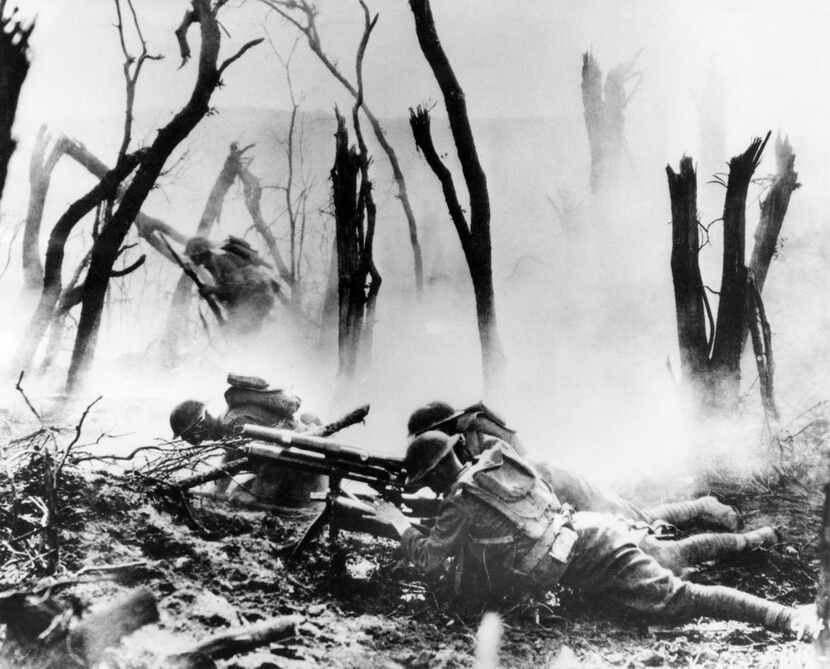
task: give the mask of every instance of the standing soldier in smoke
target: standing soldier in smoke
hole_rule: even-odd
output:
[[[258,332],[273,307],[275,300],[274,293],[280,289],[275,281],[269,277],[265,270],[269,266],[250,245],[242,239],[231,236],[222,247],[222,253],[214,253],[209,242],[205,237],[193,237],[186,244],[185,253],[195,265],[204,267],[211,276],[215,285],[205,286],[201,290],[216,297],[227,311],[229,328],[236,334],[244,335]]]

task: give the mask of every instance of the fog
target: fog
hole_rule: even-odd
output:
[[[573,464],[620,485],[646,474],[684,485],[698,473],[701,452],[747,465],[760,458],[761,413],[751,356],[744,364],[745,420],[725,431],[700,429],[678,386],[679,367],[669,257],[672,229],[664,166],[690,154],[698,160],[701,222],[721,216],[723,188],[705,183],[756,136],[781,129],[792,141],[802,188],[794,193],[784,226],[782,250],[771,268],[764,295],[776,351],[778,396],[784,424],[829,393],[826,301],[829,249],[827,227],[830,98],[822,84],[830,74],[823,33],[830,17],[827,3],[701,2],[686,5],[653,1],[522,2],[432,0],[438,32],[463,87],[490,190],[497,312],[508,363],[507,384],[493,401],[537,455]],[[100,446],[112,452],[168,435],[167,414],[176,401],[195,395],[220,410],[226,372],[256,373],[303,396],[305,408],[327,417],[354,404],[372,403],[368,424],[345,432],[342,437],[393,453],[403,449],[406,417],[419,403],[440,398],[462,407],[482,398],[480,359],[471,286],[439,185],[412,143],[406,108],[441,96],[418,47],[407,2],[373,3],[382,14],[366,56],[366,97],[400,155],[422,236],[428,285],[423,298],[415,296],[406,231],[386,158],[369,137],[379,215],[375,258],[384,281],[379,298],[372,364],[363,367],[348,402],[333,396],[336,356],[278,316],[254,344],[209,347],[194,318],[181,362],[173,370],[156,366],[157,346],[178,272],[149,248],[147,266],[111,289],[95,366],[77,403],[104,395],[94,427],[121,436]],[[34,302],[21,294],[19,223],[26,217],[29,154],[39,124],[77,138],[109,163],[117,154],[123,106],[120,54],[111,1],[20,0],[21,14],[38,17],[32,48],[32,67],[23,92],[15,131],[19,144],[10,168],[0,219],[0,267],[10,258],[0,289],[9,307],[0,336],[5,349],[14,351]],[[182,159],[142,209],[191,235],[231,141],[255,142],[253,169],[267,185],[285,177],[284,153],[276,138],[285,133],[288,96],[279,63],[266,41],[228,69],[212,102],[219,113],[205,119],[176,155]],[[311,300],[324,284],[330,230],[328,174],[334,154],[332,107],[350,108],[350,100],[300,41],[291,74],[302,101],[307,179],[313,181],[309,223]],[[592,199],[588,190],[589,156],[580,93],[581,53],[590,48],[605,70],[637,54],[642,80],[626,111],[624,175],[620,189]],[[136,0],[150,51],[166,58],[147,64],[138,89],[135,138],[144,145],[182,103],[192,87],[194,63],[179,69],[172,29],[180,22],[185,2]],[[253,0],[225,8],[223,56],[267,29],[276,48],[288,54],[296,34]],[[320,1],[320,30],[325,49],[350,73],[362,19],[356,2]],[[43,222],[42,245],[59,214],[94,182],[66,158],[54,172]],[[701,135],[700,112],[710,81],[719,80],[724,140],[720,160],[703,164],[707,138]],[[251,225],[238,188],[231,189],[216,239],[245,232]],[[32,396],[45,405],[60,389],[71,339],[67,337],[62,360],[49,376],[29,379]],[[579,204],[576,233],[568,234],[546,199],[565,189]],[[434,137],[464,191],[442,104],[435,107]],[[720,226],[700,260],[708,286],[720,285]],[[763,185],[755,184],[746,203],[749,250]],[[279,213],[277,195],[266,192],[263,208],[269,221]],[[12,412],[24,409],[11,381],[3,398]],[[89,221],[70,246],[76,260],[87,242]],[[769,146],[757,177],[774,171],[774,154]]]

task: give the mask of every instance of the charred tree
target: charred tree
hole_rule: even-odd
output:
[[[581,86],[585,124],[588,136],[591,160],[590,177],[591,192],[598,193],[617,180],[624,149],[624,137],[625,111],[639,83],[641,75],[635,68],[637,56],[611,70],[606,77],[603,86],[603,75],[596,58],[589,52],[584,52],[583,57],[581,79]],[[635,83],[632,91],[626,90],[632,79]]]
[[[697,180],[691,157],[682,157],[680,164],[680,170],[677,174],[667,165],[667,173],[672,213],[672,238],[671,269],[674,289],[678,339],[682,375],[701,392],[708,364],[709,349],[705,317],[708,307],[698,262],[700,243],[697,203]]]
[[[55,225],[50,235],[46,254],[40,299],[15,357],[11,373],[15,374],[30,367],[38,347],[53,318],[62,293],[62,271],[67,239],[79,221],[106,200],[114,197],[119,184],[135,169],[141,158],[141,153],[128,154],[115,169],[110,171],[88,192],[70,205]]]
[[[366,103],[361,85],[350,81],[324,51],[316,25],[317,8],[305,0],[260,0],[305,35],[310,49],[332,75],[355,99],[368,120],[377,141],[388,158],[398,191],[398,196],[408,225],[409,239],[413,255],[416,290],[420,293],[423,287],[423,264],[416,220],[409,199],[406,182],[396,153],[386,137],[381,124]],[[358,0],[364,13],[364,33],[361,41],[363,52],[365,50],[369,34],[379,15],[370,20],[368,7],[363,0]]]
[[[458,199],[451,173],[439,156],[431,138],[429,110],[422,107],[410,111],[410,121],[415,143],[441,184],[450,216],[458,234],[473,284],[484,375],[485,388],[489,393],[500,384],[505,360],[498,331],[492,275],[492,254],[490,230],[490,204],[486,178],[478,156],[468,115],[464,93],[439,40],[428,0],[410,0],[410,7],[414,15],[416,32],[421,49],[440,87],[444,100],[454,141],[468,191],[470,205],[469,224]]]
[[[29,38],[34,27],[33,23],[26,27],[15,19],[17,8],[13,9],[10,14],[6,16],[6,0],[0,0],[0,199],[2,199],[9,161],[16,147],[16,143],[11,134],[15,118],[20,92],[28,72],[29,64],[28,50]]]
[[[335,161],[331,173],[335,222],[338,292],[338,378],[347,383],[355,376],[364,337],[371,337],[374,307],[381,282],[381,278],[374,264],[372,251],[375,226],[375,208],[372,195],[372,185],[368,178],[369,159],[365,152],[349,144],[345,118],[335,110],[337,120]]]
[[[777,249],[780,233],[792,193],[799,188],[798,175],[794,168],[795,155],[787,137],[783,139],[778,135],[775,143],[776,171],[766,196],[762,201],[760,207],[760,219],[754,235],[754,243],[749,267],[759,293],[762,293],[771,261]]]
[[[748,270],[745,264],[746,220],[746,200],[749,184],[760,161],[763,150],[769,137],[769,132],[765,139],[756,138],[744,153],[730,159],[723,215],[723,259],[720,292],[710,363],[713,400],[716,405],[728,410],[736,407],[739,399],[740,385],[740,361],[743,348],[744,328],[747,320],[748,288]]]
[[[68,390],[74,390],[90,364],[93,357],[110,275],[121,246],[141,207],[157,180],[169,156],[207,114],[212,93],[221,84],[221,77],[227,67],[242,56],[245,51],[263,40],[259,39],[247,43],[233,56],[218,64],[221,36],[216,14],[224,3],[220,0],[212,4],[209,0],[193,0],[176,33],[179,42],[183,64],[189,60],[191,53],[187,38],[188,28],[195,23],[200,26],[201,40],[197,78],[190,99],[168,124],[159,130],[155,140],[147,149],[133,179],[125,191],[116,210],[103,227],[93,247],[90,263],[84,284],[82,309],[67,380]]]
[[[756,361],[763,366],[762,391],[765,407],[775,413],[772,398],[772,364],[771,341],[760,295],[745,264],[745,209],[748,187],[768,139],[769,133],[765,139],[755,138],[746,151],[730,160],[723,216],[724,238],[720,296],[716,318],[712,315],[699,267],[698,256],[701,245],[699,230],[703,229],[698,220],[696,175],[690,158],[683,157],[678,174],[666,167],[672,211],[672,251],[671,262],[682,373],[703,405],[728,411],[736,408],[739,398],[741,372],[740,367],[743,337],[747,327],[752,324],[753,340],[756,344]]]

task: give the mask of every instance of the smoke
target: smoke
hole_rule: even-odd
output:
[[[508,362],[508,382],[495,407],[521,435],[534,455],[586,470],[596,477],[623,486],[647,474],[683,484],[699,470],[701,452],[749,466],[758,454],[758,412],[727,433],[722,425],[703,431],[676,386],[679,371],[669,259],[670,217],[664,167],[688,152],[698,160],[701,222],[721,216],[723,190],[705,182],[757,134],[780,127],[793,141],[803,188],[794,194],[782,234],[785,241],[764,289],[777,360],[778,399],[786,419],[828,393],[826,315],[821,308],[828,276],[827,197],[816,186],[827,182],[826,92],[813,81],[825,79],[820,17],[830,10],[821,3],[797,3],[784,12],[770,2],[747,5],[711,1],[669,8],[658,2],[593,2],[563,7],[541,2],[516,7],[491,3],[434,3],[439,30],[465,92],[491,195],[493,259],[499,324]],[[414,148],[405,118],[406,107],[439,95],[414,40],[410,17],[404,4],[384,8],[367,60],[367,94],[401,160],[421,232],[427,279],[425,295],[415,296],[405,224],[384,155],[368,136],[379,215],[375,257],[384,280],[379,296],[372,363],[363,365],[349,397],[334,399],[336,356],[319,348],[312,328],[302,332],[280,313],[258,339],[241,343],[209,341],[193,311],[178,367],[160,367],[158,345],[178,271],[148,249],[147,266],[112,287],[95,364],[82,400],[102,394],[100,430],[124,435],[124,448],[167,434],[168,409],[186,397],[202,398],[220,412],[226,372],[257,374],[303,397],[303,408],[326,417],[365,402],[373,404],[366,427],[352,427],[343,437],[389,453],[403,451],[406,418],[417,405],[439,398],[461,407],[481,399],[481,366],[471,282],[436,180]],[[21,143],[12,164],[0,231],[0,261],[9,249],[13,263],[0,281],[1,296],[21,314],[0,328],[0,343],[13,351],[32,301],[19,301],[19,237],[13,241],[12,228],[26,216],[28,156],[38,124],[46,118],[109,160],[118,144],[121,110],[120,57],[108,14],[81,7],[87,37],[78,51],[63,47],[58,24],[70,5],[48,3],[35,32],[34,64],[16,129]],[[231,141],[256,142],[251,167],[267,187],[283,183],[285,116],[286,99],[276,60],[264,48],[231,67],[216,102],[220,114],[207,118],[181,148],[184,159],[144,208],[184,232],[191,233]],[[597,199],[588,195],[588,153],[579,90],[580,54],[590,47],[605,71],[642,49],[638,64],[644,80],[626,110],[626,144],[620,187]],[[311,184],[307,315],[314,322],[325,276],[331,231],[327,177],[333,155],[331,105],[350,101],[300,44],[294,81],[304,96],[306,173]],[[148,67],[139,89],[136,136],[148,143],[191,85],[193,70],[171,71],[176,48],[162,37],[180,19],[155,10],[147,15],[149,43],[169,57]],[[68,204],[93,182],[77,166],[62,160],[55,172],[44,218],[44,235]],[[323,37],[334,55],[347,63],[361,16],[326,6],[321,13]],[[250,223],[237,188],[233,188],[214,238],[247,233]],[[33,393],[46,399],[59,388],[72,342],[67,338],[52,373],[29,381]],[[261,30],[262,15],[250,3],[226,18],[236,41]],[[435,142],[465,194],[449,131],[438,104],[433,123]],[[720,271],[720,230],[717,223],[701,259],[706,283],[717,291]],[[266,188],[263,210],[286,242],[278,191]],[[88,221],[72,240],[63,276],[71,271],[89,240]],[[570,228],[559,218],[547,199],[567,192],[574,216]],[[756,184],[747,199],[748,248],[763,186]],[[748,407],[758,403],[751,386],[755,374],[750,359],[744,366]],[[290,45],[294,33],[268,21],[279,45]],[[768,150],[758,176],[775,169]],[[109,54],[92,59],[88,44]]]

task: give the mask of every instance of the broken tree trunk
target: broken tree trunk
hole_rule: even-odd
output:
[[[698,255],[701,247],[698,221],[696,176],[690,157],[681,159],[679,174],[666,166],[672,213],[672,251],[671,262],[682,373],[700,405],[713,409],[731,411],[738,405],[740,386],[740,365],[745,329],[751,323],[759,372],[762,376],[761,392],[765,410],[774,417],[777,413],[772,393],[772,377],[773,371],[771,337],[759,293],[744,263],[745,225],[745,207],[748,187],[768,138],[768,133],[765,139],[756,138],[745,152],[731,160],[724,207],[724,243],[720,298],[716,320],[712,315],[700,273]]]
[[[486,178],[478,156],[467,110],[464,93],[439,40],[428,0],[410,0],[420,47],[442,92],[458,157],[468,191],[470,206],[469,225],[458,201],[449,171],[440,159],[431,140],[429,114],[427,109],[410,110],[410,121],[416,145],[422,152],[441,183],[449,211],[462,245],[473,285],[482,358],[485,394],[490,394],[501,385],[505,362],[497,325],[492,273],[492,251],[490,231],[490,204]]]
[[[107,649],[118,644],[122,638],[148,624],[158,621],[159,617],[155,596],[148,588],[140,588],[132,592],[104,610],[84,617],[81,622],[71,631],[68,646],[73,653],[84,658],[90,667],[101,659]]]
[[[730,160],[723,216],[724,241],[720,296],[710,364],[711,399],[719,408],[729,411],[738,405],[740,388],[740,365],[746,316],[748,272],[745,262],[745,218],[746,200],[749,184],[760,161],[763,150],[769,137],[769,132],[764,139],[756,138],[745,152]]]
[[[697,205],[697,180],[691,158],[682,157],[679,173],[675,173],[670,166],[666,167],[672,211],[672,240],[671,267],[675,299],[678,339],[682,376],[692,384],[698,385],[694,392],[701,393],[707,367],[709,348],[706,332],[705,314],[706,300],[698,262],[698,255],[700,247]]]
[[[230,658],[238,654],[245,653],[267,644],[295,636],[298,628],[306,619],[300,615],[287,615],[264,620],[254,624],[243,627],[232,628],[203,640],[187,651],[166,658],[165,664],[179,669],[202,669],[215,666],[214,661]]]
[[[633,94],[625,89],[627,82],[633,78],[639,79],[639,73],[634,71],[637,56],[609,71],[605,79],[604,87],[602,72],[597,61],[590,52],[584,52],[582,62],[581,83],[584,117],[588,137],[591,161],[590,174],[590,184],[592,193],[598,193],[614,183],[618,177],[624,145],[625,110]]]
[[[337,120],[335,161],[331,173],[335,217],[338,290],[338,377],[346,381],[353,379],[357,366],[364,326],[367,322],[367,309],[377,293],[380,284],[373,274],[372,249],[374,227],[373,208],[368,206],[371,201],[371,184],[366,178],[364,166],[368,166],[368,157],[354,147],[350,147],[344,117],[335,110]]]
[[[6,0],[0,0],[0,199],[2,199],[9,161],[16,147],[16,143],[11,134],[15,118],[20,91],[27,75],[29,66],[28,48],[30,35],[34,27],[34,22],[27,27],[14,20],[17,9],[12,10],[10,15],[6,16]]]
[[[761,216],[755,232],[753,248],[749,267],[759,293],[763,293],[763,289],[771,261],[775,253],[780,233],[792,193],[799,187],[798,174],[794,170],[795,155],[788,138],[781,139],[780,134],[775,141],[776,173],[768,192],[761,204]]]
[[[72,609],[65,609],[43,593],[11,592],[0,595],[0,620],[7,625],[7,638],[28,651],[38,666],[48,667],[91,666],[101,660],[106,649],[118,644],[122,638],[146,625],[158,621],[158,612],[155,597],[147,588],[139,588],[99,612],[84,617],[74,625],[75,620]]]
[[[263,40],[249,41],[233,56],[218,65],[221,36],[216,14],[223,3],[212,6],[209,0],[193,0],[192,7],[186,14],[177,32],[183,61],[189,59],[190,51],[186,41],[187,28],[195,22],[200,25],[201,39],[197,78],[190,98],[181,110],[161,129],[149,147],[133,179],[121,198],[118,208],[104,226],[93,247],[91,260],[84,284],[83,303],[67,379],[67,390],[72,391],[76,388],[90,365],[94,355],[104,302],[113,266],[123,242],[142,206],[161,173],[167,160],[174,150],[209,112],[211,96],[220,83],[224,70],[250,48]]]

